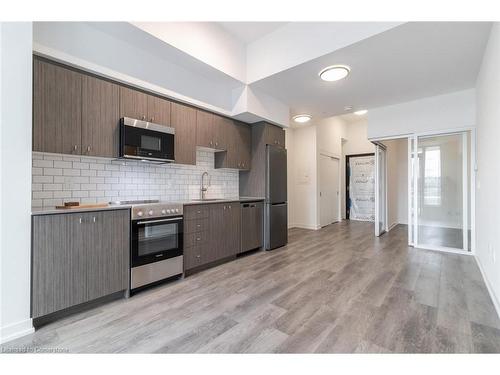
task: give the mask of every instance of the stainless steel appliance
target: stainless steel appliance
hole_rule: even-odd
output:
[[[287,243],[287,156],[286,149],[271,145],[266,145],[266,191],[264,228],[265,250],[271,250],[283,246]]]
[[[179,203],[167,203],[147,201],[147,203],[132,202],[131,215],[131,258],[130,289],[132,293],[140,288],[183,273],[183,205]]]
[[[120,158],[125,158],[163,163],[175,161],[174,143],[175,129],[170,127],[165,126],[145,121],[125,117],[120,120],[120,131],[119,154]]]
[[[249,202],[241,203],[241,239],[240,252],[245,252],[254,249],[261,248],[263,245],[263,202]]]

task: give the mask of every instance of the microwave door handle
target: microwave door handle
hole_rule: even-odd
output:
[[[165,219],[153,220],[143,221],[137,222],[138,225],[145,224],[150,224],[155,223],[166,222],[179,221],[183,219],[181,218],[168,218],[170,219]]]

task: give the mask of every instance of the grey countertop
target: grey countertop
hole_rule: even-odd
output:
[[[88,212],[108,210],[126,209],[130,209],[131,205],[109,205],[105,207],[87,208],[59,209],[54,208],[56,207],[32,208],[31,214],[34,216],[39,215],[58,214],[69,213]],[[238,202],[248,202],[263,201],[266,199],[262,197],[237,197],[233,198],[227,198],[221,199],[200,201],[194,200],[180,202],[184,205],[207,204],[217,203]]]

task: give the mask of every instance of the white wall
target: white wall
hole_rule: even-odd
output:
[[[31,162],[32,90],[32,23],[0,23],[1,68],[0,73],[0,119],[0,234],[0,343],[33,331],[30,316],[30,256],[31,220],[30,211]]]
[[[368,113],[368,138],[375,138],[392,137],[411,134],[418,132],[432,131],[453,129],[470,127],[474,127],[476,122],[475,113],[475,89],[471,89],[438,96],[430,97],[417,100],[379,108],[371,109]]]
[[[500,136],[500,23],[495,23],[491,31],[490,38],[485,53],[476,86],[477,98],[477,169],[476,182],[477,186],[476,205],[476,248],[477,256],[498,311],[500,306],[500,207],[500,199],[498,191],[500,184],[500,170],[499,166],[500,152],[499,142]]]
[[[402,138],[383,142],[387,149],[387,194],[388,222],[389,228],[397,224],[407,224],[408,212],[408,179],[407,145],[408,141],[406,138]]]
[[[373,153],[375,150],[373,143],[368,140],[368,123],[365,118],[361,118],[359,121],[348,123],[346,126],[346,141],[344,144],[344,155],[367,153]]]
[[[244,83],[246,80],[246,45],[240,41],[221,26],[213,22],[132,22],[133,25],[159,38],[169,44],[181,50],[240,81]]]
[[[288,158],[288,171],[291,181],[291,188],[288,195],[289,219],[289,226],[311,229],[318,229],[317,200],[317,154],[316,150],[317,130],[315,126],[302,127],[286,131],[293,135],[287,137],[291,144],[287,144]]]

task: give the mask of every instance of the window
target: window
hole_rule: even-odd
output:
[[[424,149],[424,194],[424,204],[430,206],[441,206],[441,154],[439,145],[434,147],[428,147]]]

